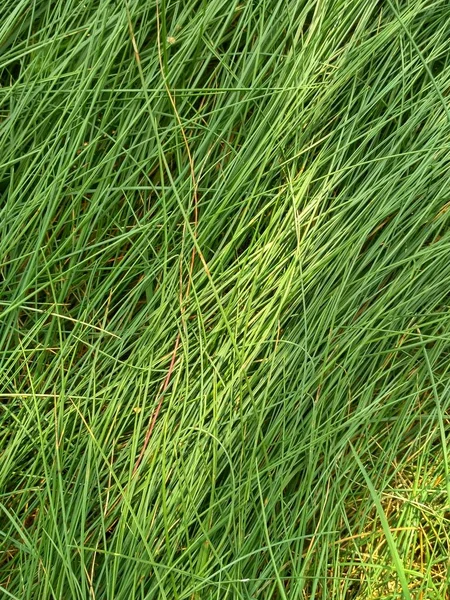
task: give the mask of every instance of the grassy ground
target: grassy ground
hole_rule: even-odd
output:
[[[447,442],[450,398],[450,53],[450,6],[447,0],[157,0],[0,1],[0,596],[20,600],[397,599],[434,600],[449,598],[450,486]]]

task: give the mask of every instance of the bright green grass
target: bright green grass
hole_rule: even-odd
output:
[[[449,597],[450,486],[446,439],[450,424],[450,6],[447,0],[157,0],[0,1],[0,597],[21,600],[397,599],[440,600]]]

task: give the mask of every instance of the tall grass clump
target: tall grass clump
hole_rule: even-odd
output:
[[[213,600],[388,599],[441,600],[449,597],[450,483],[448,448],[450,392],[450,7],[448,0],[119,0],[0,0],[0,598],[22,600]]]

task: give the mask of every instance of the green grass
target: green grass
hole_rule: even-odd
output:
[[[450,425],[450,11],[448,0],[273,0],[49,1],[0,0],[0,598],[22,600],[181,600],[386,599],[441,600],[450,597],[450,479],[447,441]]]

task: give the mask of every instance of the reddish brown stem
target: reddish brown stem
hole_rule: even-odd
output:
[[[172,354],[171,362],[168,371],[161,387],[158,404],[150,420],[145,439],[138,458],[134,466],[133,475],[135,474],[143,458],[150,440],[157,419],[163,403],[165,393],[169,384],[174,367],[178,348],[180,341],[180,334],[178,334]]]
[[[193,189],[193,198],[194,226],[193,230],[194,240],[194,246],[192,250],[187,282],[186,291],[184,298],[189,296],[194,265],[197,252],[196,247],[195,240],[197,236],[198,218],[198,204],[197,183],[193,158],[190,150],[188,141],[176,106],[175,99],[170,90],[164,71],[161,54],[161,45],[159,25],[159,10],[157,5],[156,17],[157,21],[157,36],[158,54],[161,73],[167,93],[182,135],[189,163]],[[170,365],[167,373],[159,392],[159,400],[156,408],[151,417],[142,448],[133,469],[133,475],[135,474],[141,463],[147,448],[164,400],[164,395],[170,382],[171,377],[174,369],[178,349],[180,342],[180,332],[175,342]],[[183,279],[181,271],[180,274],[180,297],[181,313],[184,314],[183,297]],[[140,64],[139,53],[131,25],[130,26],[133,46],[138,64]],[[200,251],[199,253],[202,263],[208,273],[206,262]]]

